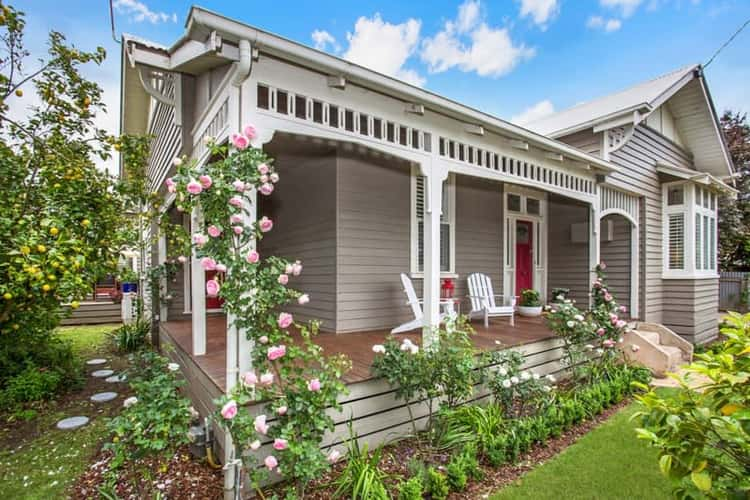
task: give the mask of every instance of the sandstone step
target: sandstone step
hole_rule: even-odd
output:
[[[669,361],[669,365],[672,370],[676,370],[683,362],[683,352],[678,347],[672,346],[663,345],[659,347],[661,347],[664,351],[668,353]]]
[[[657,332],[637,330],[639,334],[653,344],[658,345],[660,344],[660,338],[658,333]]]

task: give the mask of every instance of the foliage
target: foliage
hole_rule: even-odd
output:
[[[555,381],[552,376],[543,379],[536,373],[521,369],[524,359],[520,352],[512,350],[502,350],[488,353],[485,357],[485,363],[490,366],[486,374],[486,382],[492,393],[496,402],[500,404],[507,417],[518,416],[535,413],[551,390],[550,384]]]
[[[120,244],[116,229],[123,219],[122,203],[117,195],[111,191],[112,179],[94,165],[93,157],[107,158],[111,139],[94,125],[95,114],[103,109],[101,87],[81,76],[80,70],[86,63],[101,64],[106,55],[101,46],[90,53],[67,45],[64,35],[54,31],[49,34],[47,56],[33,72],[24,72],[29,53],[24,46],[25,19],[23,13],[5,4],[0,21],[0,39],[3,45],[0,76],[0,177],[3,181],[3,195],[0,202],[0,345],[38,366],[52,368],[41,360],[46,354],[46,348],[18,348],[22,345],[41,346],[50,342],[52,329],[59,323],[61,302],[69,302],[76,308],[78,300],[88,294],[98,278],[113,271]],[[41,104],[28,107],[20,113],[12,111],[25,91],[34,92]],[[0,371],[7,377],[18,373],[19,365],[12,360],[10,364],[0,366]]]
[[[682,388],[674,398],[664,398],[652,390],[638,398],[645,408],[637,414],[642,427],[638,429],[638,435],[660,451],[659,466],[663,474],[673,481],[675,495],[684,498],[707,496],[711,498],[743,498],[750,494],[750,314],[742,315],[730,313],[721,332],[727,338],[719,348],[696,355],[697,360],[686,368],[687,376],[674,375]],[[693,374],[707,379],[696,392],[688,387],[689,376]]]
[[[445,475],[433,467],[429,467],[426,471],[426,475],[424,480],[425,486],[425,492],[429,495],[432,500],[445,500],[449,493],[449,488],[448,481]]]
[[[570,288],[557,287],[552,289],[552,295],[553,301],[557,302],[561,302],[568,298],[570,292]]]
[[[12,342],[0,340],[0,387],[6,387],[10,380],[20,375],[30,366],[38,370],[44,370],[58,374],[59,378],[58,388],[76,386],[81,380],[81,373],[82,365],[79,357],[75,355],[70,342],[51,333],[45,334],[43,338],[37,337],[38,342]],[[17,341],[21,338],[14,336]]]
[[[337,489],[333,497],[340,498],[345,497],[354,500],[383,500],[389,498],[384,484],[385,474],[378,468],[382,457],[382,446],[369,454],[367,443],[360,448],[357,440],[357,436],[353,434],[351,422],[349,424],[350,437],[348,444],[347,464],[335,482]]]
[[[750,124],[747,123],[747,114],[726,110],[720,120],[729,151],[737,175],[733,178],[734,186],[739,192],[737,196],[723,195],[719,197],[718,229],[719,239],[719,261],[721,269],[727,271],[745,271],[750,270]]]
[[[417,476],[408,479],[408,480],[400,482],[397,487],[398,496],[397,497],[398,500],[421,500],[423,497],[423,492],[424,486],[421,477]]]
[[[147,337],[150,331],[151,325],[142,318],[132,323],[124,324],[110,333],[110,338],[112,343],[117,351],[124,353],[134,352],[141,348],[145,345]]]
[[[7,407],[15,406],[20,403],[49,399],[58,391],[62,377],[58,372],[37,367],[33,365],[28,365],[25,369],[16,375],[8,379],[2,392],[0,392],[0,406]]]
[[[461,491],[465,489],[467,482],[471,479],[476,480],[481,479],[483,475],[478,462],[476,445],[473,443],[468,443],[461,452],[453,456],[446,467],[446,473],[449,486],[454,491]]]
[[[208,147],[215,161],[201,167],[193,160],[173,159],[178,173],[166,181],[168,191],[175,193],[176,209],[184,211],[200,210],[204,227],[192,236],[192,244],[204,269],[217,271],[217,277],[206,283],[207,295],[222,297],[224,311],[234,319],[231,326],[240,330],[253,342],[251,365],[255,371],[242,374],[232,393],[217,400],[217,418],[229,431],[236,446],[235,456],[241,458],[256,491],[270,470],[280,471],[293,482],[296,495],[303,496],[306,484],[320,476],[329,465],[329,459],[318,449],[325,432],[333,429],[334,421],[327,409],[340,409],[339,396],[346,391],[342,376],[351,364],[343,355],[324,356],[321,348],[310,340],[319,331],[316,323],[305,325],[295,324],[292,315],[284,311],[293,300],[302,306],[310,300],[308,296],[287,285],[302,272],[302,264],[271,256],[260,256],[253,247],[262,235],[273,228],[273,221],[265,217],[252,221],[251,212],[255,192],[265,197],[272,193],[279,176],[272,165],[272,160],[260,149],[249,145],[258,133],[253,126],[246,126],[243,133],[232,135],[232,148],[209,141]],[[274,452],[262,458],[253,452],[267,439],[274,439]],[[258,415],[256,406],[251,414],[248,405],[263,401],[263,413]],[[293,327],[299,334],[290,332]]]
[[[525,289],[521,291],[521,299],[519,305],[523,307],[538,307],[542,305],[540,296],[539,292],[533,289]]]
[[[110,465],[113,470],[121,466],[124,462],[148,455],[167,453],[187,442],[187,432],[191,418],[188,399],[182,397],[178,389],[185,382],[177,377],[179,366],[169,363],[167,359],[152,351],[143,351],[133,357],[134,370],[128,373],[129,383],[134,392],[134,396],[125,401],[123,411],[108,423],[109,431],[114,435],[107,447],[112,450],[114,455]]]

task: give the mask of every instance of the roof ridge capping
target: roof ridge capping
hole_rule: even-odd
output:
[[[439,113],[469,124],[483,125],[487,130],[507,138],[524,140],[543,150],[556,152],[603,172],[619,171],[619,167],[610,162],[552,138],[455,101],[352,62],[217,13],[197,5],[192,5],[185,23],[186,31],[167,51],[171,53],[192,36],[204,36],[214,30],[230,41],[247,40],[261,51],[322,72],[346,76],[350,81],[378,90],[386,95],[407,102],[417,102]]]

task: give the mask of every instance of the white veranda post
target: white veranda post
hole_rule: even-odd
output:
[[[192,249],[190,271],[191,269],[191,303],[192,333],[193,355],[205,355],[206,351],[206,301],[205,274],[198,257],[197,250],[193,245]],[[191,212],[191,234],[202,232],[202,215],[198,204]]]
[[[423,267],[423,310],[424,314],[423,345],[428,346],[436,340],[434,328],[440,325],[440,259],[441,237],[440,224],[442,209],[442,194],[443,184],[448,178],[448,167],[438,162],[433,162],[427,165],[423,164],[420,167],[425,180],[425,191],[426,199],[423,223],[423,246],[424,250]]]
[[[596,277],[595,267],[600,263],[600,229],[599,202],[597,199],[591,206],[589,221],[590,228],[589,233],[589,265],[590,277],[589,284],[593,283]],[[589,295],[589,300],[590,306],[593,306],[593,296]]]
[[[168,320],[168,311],[167,302],[161,296],[162,292],[166,292],[168,289],[168,278],[167,273],[164,273],[159,282],[157,293],[160,297],[159,304],[159,320],[163,322]],[[158,264],[164,266],[167,260],[167,237],[163,232],[159,235],[158,242]]]

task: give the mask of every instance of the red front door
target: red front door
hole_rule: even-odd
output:
[[[224,300],[219,297],[212,297],[206,296],[205,300],[206,302],[206,309],[220,309],[222,306]],[[205,271],[205,280],[207,281],[215,278],[217,271]]]
[[[533,279],[532,275],[533,267],[533,224],[529,221],[516,221],[516,295],[521,296],[521,290],[533,288]]]

